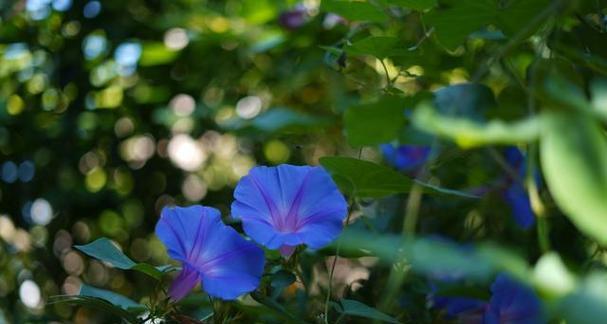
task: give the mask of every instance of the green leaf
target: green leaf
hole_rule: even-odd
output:
[[[114,267],[125,270],[135,270],[146,274],[158,280],[160,280],[165,273],[173,270],[171,266],[161,266],[157,267],[144,263],[136,263],[127,256],[121,251],[107,238],[101,238],[85,245],[74,245],[75,248],[92,257],[108,263]]]
[[[82,306],[92,308],[100,311],[105,314],[112,315],[129,323],[139,323],[138,319],[135,313],[132,313],[112,304],[105,300],[95,297],[72,295],[61,295],[57,296],[51,296],[48,303],[48,305],[65,303],[68,304]]]
[[[294,315],[287,310],[284,306],[272,299],[267,297],[260,293],[254,290],[250,295],[253,299],[263,305],[277,314],[293,323],[306,323]]]
[[[486,110],[496,105],[495,98],[490,88],[482,84],[476,83],[464,83],[441,88],[435,92],[435,104],[439,112],[448,116],[464,116],[473,119],[482,120]]]
[[[534,21],[536,16],[550,5],[551,0],[510,0],[512,1],[502,2],[507,4],[504,7],[498,8],[496,15],[497,27],[503,31],[506,35],[511,36],[524,29],[527,28],[525,35],[529,35],[535,31],[539,26],[540,21]]]
[[[102,289],[97,288],[84,284],[82,284],[79,294],[79,296],[93,297],[102,299],[108,302],[113,305],[121,308],[125,310],[133,311],[138,312],[143,310],[144,306],[124,296],[114,292]]]
[[[331,175],[340,188],[344,193],[358,197],[364,197],[375,198],[382,197],[397,193],[408,192],[411,186],[412,181],[405,176],[389,168],[372,162],[346,157],[324,157],[319,160],[321,164]]]
[[[495,3],[491,0],[459,0],[452,3],[452,6],[443,10],[434,10],[425,16],[425,20],[428,25],[433,26],[435,30],[434,34],[439,42],[448,49],[453,50],[463,43],[470,33],[474,32],[491,23],[495,14]]]
[[[483,280],[487,279],[495,270],[492,263],[484,258],[478,256],[474,251],[470,251],[451,243],[442,241],[435,239],[418,239],[405,248],[405,257],[412,265],[416,271],[427,274],[437,274],[441,276],[449,276],[454,275],[469,278],[477,278]]]
[[[497,144],[510,145],[530,142],[536,140],[540,136],[543,119],[540,115],[514,122],[506,122],[499,120],[492,120],[488,122],[479,122],[467,118],[449,117],[442,116],[433,109],[427,106],[422,106],[417,108],[413,116],[413,123],[418,129],[444,138],[451,139],[463,148],[468,148],[492,144]]]
[[[453,50],[463,43],[470,34],[488,25],[495,25],[507,35],[512,36],[520,32],[524,32],[523,39],[532,34],[541,24],[542,20],[535,18],[550,5],[550,0],[517,0],[505,1],[483,0],[458,0],[449,2],[450,6],[442,10],[435,10],[426,15],[425,20],[429,25],[434,27],[437,40],[448,49]]]
[[[346,48],[347,53],[351,55],[371,55],[381,59],[400,54],[403,49],[399,51],[398,49],[400,41],[397,37],[381,36],[369,36],[369,37],[356,41]]]
[[[381,23],[385,21],[387,17],[382,10],[367,2],[357,1],[322,0],[321,9],[325,11],[337,14],[351,21],[368,21]]]
[[[114,267],[125,270],[133,268],[136,264],[136,263],[124,254],[107,238],[100,238],[86,245],[75,245],[74,247],[90,256],[110,264]]]
[[[580,285],[576,291],[562,298],[556,308],[563,318],[567,323],[592,324],[597,323],[597,319],[603,319],[607,318],[607,273],[597,273],[591,274],[587,277],[582,285]]]
[[[270,133],[281,131],[287,129],[299,129],[307,127],[311,127],[322,126],[328,124],[328,119],[304,114],[294,110],[286,108],[276,107],[278,108],[273,108],[263,113],[251,120],[245,120],[240,118],[231,120],[222,125],[225,129],[247,129],[247,128]]]
[[[284,289],[288,287],[296,281],[296,277],[289,271],[283,270],[281,269],[271,275],[270,285],[273,289],[272,294],[272,299],[276,299],[282,293]]]
[[[390,323],[400,323],[398,320],[372,307],[365,305],[365,304],[355,300],[345,299],[341,299],[339,304],[334,304],[336,309],[341,313],[352,316],[356,316]]]
[[[289,286],[294,282],[295,282],[296,278],[291,272],[284,270],[280,270],[271,275],[271,281],[270,285],[275,289],[277,289],[281,290]]]
[[[607,140],[596,122],[583,114],[563,114],[550,115],[541,138],[540,147],[542,169],[549,189],[555,201],[560,208],[582,232],[604,245],[607,241]]]
[[[437,0],[386,0],[385,2],[392,5],[395,5],[404,7],[420,11],[426,10],[435,7],[437,4]]]
[[[404,240],[401,236],[386,234],[376,234],[365,230],[355,229],[346,229],[339,238],[339,243],[343,252],[350,253],[361,251],[377,257],[386,264],[393,264],[397,263],[404,267],[411,266],[415,272],[434,276],[452,276],[461,277],[480,282],[485,282],[498,272],[503,271],[507,272],[516,278],[528,284],[532,277],[531,272],[524,258],[508,250],[489,244],[480,244],[476,247],[463,247],[453,243],[433,238],[420,238]]]
[[[404,112],[407,103],[403,98],[395,97],[385,97],[376,102],[352,107],[345,112],[344,117],[344,126],[347,138],[350,145],[355,146],[374,145],[389,142],[397,137],[405,122],[405,117]]]

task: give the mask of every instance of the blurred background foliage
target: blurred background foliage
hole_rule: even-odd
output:
[[[417,231],[438,234],[463,242],[491,240],[516,251],[532,265],[544,251],[547,240],[569,266],[581,272],[606,267],[602,245],[584,237],[556,207],[542,184],[537,193],[550,223],[526,231],[517,227],[503,198],[503,179],[510,171],[500,149],[479,147],[485,144],[530,144],[539,137],[534,124],[502,132],[520,137],[501,136],[483,128],[488,119],[515,122],[534,117],[539,110],[559,110],[564,99],[554,96],[577,89],[587,96],[591,82],[607,72],[604,1],[382,0],[365,2],[249,0],[134,0],[128,1],[0,0],[0,322],[71,320],[81,324],[105,319],[93,309],[46,303],[51,295],[78,293],[82,282],[122,293],[136,300],[152,291],[147,279],[113,269],[72,249],[73,244],[84,244],[102,236],[109,237],[137,262],[168,263],[166,252],[152,232],[162,206],[204,202],[228,215],[234,184],[256,164],[318,164],[321,157],[333,154],[356,157],[382,163],[377,145],[386,142],[429,145],[438,141],[429,132],[454,141],[440,141],[424,180],[435,186],[481,195],[480,200],[445,194],[424,196]],[[391,267],[380,267],[371,259],[340,260],[335,280],[341,284],[337,294],[354,296],[372,306],[379,301]],[[381,233],[400,233],[407,196],[399,195],[378,200],[359,199],[354,226]],[[398,308],[383,307],[403,321],[430,321],[438,315],[427,310],[423,284],[410,278],[399,293]],[[311,254],[308,269],[318,286],[312,295],[326,290],[327,265],[320,254]],[[433,96],[440,115],[419,113]],[[530,161],[537,161],[537,146],[521,146]],[[298,303],[298,292],[286,292],[284,304]],[[465,131],[442,126],[459,124],[457,118],[466,118]],[[566,80],[551,89],[544,80]],[[602,89],[593,98],[600,100],[605,93]]]

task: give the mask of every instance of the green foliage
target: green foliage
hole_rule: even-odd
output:
[[[341,299],[338,305],[336,302],[334,305],[338,312],[344,315],[360,317],[379,321],[389,323],[401,323],[392,317],[385,314],[375,309],[355,300]]]
[[[107,290],[97,288],[83,284],[80,289],[79,296],[90,297],[102,299],[108,302],[114,306],[121,308],[128,311],[141,311],[143,308],[143,306],[124,296]]]
[[[375,198],[382,197],[397,193],[407,192],[411,186],[411,180],[395,171],[384,166],[367,161],[345,157],[323,157],[320,161],[321,165],[331,174],[334,180],[345,194],[357,197],[371,197]]]
[[[355,147],[367,145],[376,145],[387,142],[397,137],[405,122],[405,116],[404,112],[407,107],[408,102],[400,97],[386,96],[375,102],[352,107],[347,110],[344,115],[344,126],[348,142]]]
[[[124,254],[107,238],[101,238],[86,245],[76,245],[74,247],[92,257],[108,263],[114,267],[125,270],[135,270],[146,274],[157,280],[161,279],[165,271],[170,271],[172,267],[166,266],[154,267],[145,263],[136,263]]]
[[[427,106],[422,106],[416,110],[413,119],[415,125],[421,130],[441,136],[452,140],[462,147],[467,148],[492,144],[510,144],[512,145],[534,141],[539,137],[542,130],[543,119],[536,117],[530,117],[526,119],[514,122],[506,122],[499,120],[493,120],[486,122],[478,122],[467,118],[447,117],[437,113],[434,109]]]
[[[84,7],[93,2],[71,1],[71,8],[60,9],[61,1],[0,1],[0,274],[0,323],[61,322],[139,322],[211,320],[218,322],[401,322],[440,323],[448,321],[443,311],[428,303],[432,295],[488,299],[495,274],[506,273],[537,292],[550,322],[593,323],[607,316],[606,275],[607,191],[607,55],[605,2],[585,0],[501,0],[255,1],[106,1],[96,15]],[[277,251],[266,251],[267,265],[260,287],[248,297],[232,302],[212,301],[200,289],[177,303],[167,298],[166,289],[174,275],[166,252],[153,233],[162,206],[200,203],[228,211],[234,187],[253,165],[277,164],[322,165],[349,199],[350,222],[336,242],[315,252],[300,246],[290,259],[282,258]],[[432,153],[418,166],[402,168],[379,148],[379,144],[426,146]],[[513,188],[523,197],[534,223],[527,230],[516,225],[517,208],[507,199]],[[516,147],[525,157],[517,166],[505,152]],[[242,234],[242,224],[228,217],[226,221]],[[437,280],[442,274],[460,279],[447,283]]]
[[[551,6],[556,6],[548,0],[523,0],[505,1],[483,0],[464,0],[460,1],[448,1],[447,8],[429,13],[425,18],[428,24],[436,28],[436,36],[440,43],[449,49],[454,49],[465,41],[468,36],[486,26],[492,24],[507,35],[512,36],[520,34],[529,35],[538,28],[543,11],[549,11]]]
[[[607,191],[607,139],[598,124],[587,116],[562,113],[551,115],[548,120],[540,142],[541,160],[544,174],[552,195],[559,206],[571,219],[580,230],[602,244],[607,244],[607,201],[604,196]]]
[[[368,2],[359,1],[337,0],[324,0],[321,4],[322,9],[328,12],[332,12],[352,21],[366,21],[382,23],[388,18],[386,16],[381,9]]]
[[[437,0],[386,0],[385,2],[389,4],[396,5],[416,10],[424,10],[429,9],[437,5]]]

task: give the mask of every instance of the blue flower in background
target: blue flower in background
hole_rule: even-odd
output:
[[[423,165],[429,157],[431,149],[426,146],[403,145],[395,147],[391,144],[382,144],[380,147],[384,158],[387,163],[393,167],[401,171],[411,171]]]
[[[544,322],[542,314],[541,304],[539,299],[531,289],[511,279],[505,275],[499,274],[491,287],[492,296],[489,302],[484,318],[484,324],[531,324]]]
[[[182,263],[182,270],[173,282],[169,290],[170,297],[174,300],[180,300],[201,281],[203,289],[211,296],[229,300],[234,299],[243,294],[254,290],[258,285],[264,269],[264,253],[259,247],[243,238],[232,228],[223,224],[221,220],[220,213],[217,209],[200,206],[188,207],[167,207],[162,210],[161,217],[156,226],[156,234],[167,248],[170,257]]]
[[[517,224],[524,229],[528,229],[535,224],[535,216],[533,212],[527,191],[523,184],[515,179],[511,179],[509,185],[503,193],[505,201],[511,206],[514,218]],[[505,156],[508,163],[518,174],[521,179],[525,179],[526,175],[526,160],[520,151],[520,150],[514,147],[511,147],[505,150]]]
[[[449,318],[456,319],[460,322],[470,324],[474,323],[491,324],[527,324],[544,323],[541,302],[531,289],[511,279],[503,274],[499,274],[491,286],[491,297],[488,302],[478,299],[463,297],[432,296],[433,307],[443,309]]]
[[[289,256],[297,245],[305,244],[312,249],[318,249],[327,245],[337,237],[342,229],[344,219],[347,215],[347,203],[328,173],[322,167],[298,166],[284,164],[277,167],[256,167],[251,170],[248,175],[241,179],[234,192],[235,200],[232,205],[232,216],[242,220],[244,231],[257,242],[271,249],[279,249],[284,256]]]
[[[513,214],[514,220],[520,227],[524,229],[528,229],[535,224],[535,216],[533,211],[531,205],[526,189],[521,184],[514,183],[507,188],[503,194],[506,201],[511,207]]]

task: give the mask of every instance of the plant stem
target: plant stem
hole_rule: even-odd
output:
[[[330,299],[332,294],[332,283],[337,261],[339,257],[339,253],[341,245],[340,241],[337,242],[336,252],[330,269],[328,285],[324,308],[324,320],[325,324],[328,324],[329,306]],[[352,212],[354,202],[351,197],[349,205],[350,206],[344,227],[344,231],[348,226]],[[359,159],[361,153],[362,149],[359,152]]]

